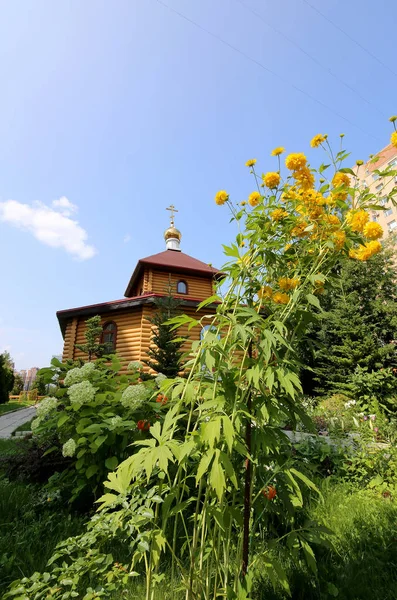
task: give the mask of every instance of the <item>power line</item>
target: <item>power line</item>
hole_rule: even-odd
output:
[[[394,71],[379,58],[354,38],[347,32],[323,13],[316,7],[311,4],[308,0],[301,0],[306,4],[313,10],[319,14],[319,15],[347,37],[351,41],[375,60],[391,73],[397,77],[397,73]]]
[[[237,2],[259,19],[267,26],[300,50],[304,54],[322,69],[323,69],[330,75],[355,94],[363,101],[374,108],[378,113],[387,118],[387,115],[371,101],[362,96],[356,89],[342,79],[328,67],[324,65],[296,42],[282,31],[278,29],[264,19],[262,15],[244,3],[243,0],[234,0]]]
[[[352,126],[381,143],[383,142],[376,136],[366,131],[359,126],[348,119],[323,102],[299,87],[285,79],[280,75],[243,51],[236,47],[187,16],[167,4],[162,0],[155,0],[160,4],[172,12],[225,45],[262,69],[280,80],[284,83],[307,97],[316,103],[329,111]]]

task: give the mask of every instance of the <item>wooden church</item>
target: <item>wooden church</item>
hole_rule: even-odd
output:
[[[203,300],[214,294],[214,282],[223,275],[220,271],[205,263],[182,252],[180,248],[181,232],[174,226],[174,208],[171,204],[171,225],[164,233],[167,250],[139,260],[128,283],[123,299],[58,311],[57,316],[64,341],[63,360],[71,359],[86,358],[83,352],[76,348],[76,344],[84,344],[85,321],[92,316],[100,315],[103,329],[101,342],[106,344],[123,362],[140,361],[148,358],[146,353],[151,343],[152,333],[152,325],[148,320],[156,309],[154,299],[166,295],[172,290],[172,295],[180,300],[180,311],[197,319],[214,312],[214,308],[209,306],[198,311],[197,307]],[[189,338],[182,349],[187,352],[192,341],[200,339],[201,327],[192,328],[188,333],[187,328],[181,327],[180,334]]]

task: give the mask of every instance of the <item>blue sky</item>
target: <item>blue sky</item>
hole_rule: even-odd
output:
[[[322,151],[309,149],[312,135],[325,131],[336,145],[342,132],[354,158],[364,158],[388,144],[391,128],[388,117],[397,112],[397,76],[394,72],[396,3],[388,0],[381,7],[361,0],[279,0],[165,0],[70,1],[16,0],[1,5],[0,34],[0,252],[1,258],[0,349],[9,349],[19,368],[48,365],[51,355],[61,353],[62,341],[55,314],[60,309],[121,298],[137,259],[164,250],[163,231],[169,222],[165,208],[173,202],[179,210],[176,223],[183,233],[183,251],[220,267],[223,261],[221,243],[228,243],[235,234],[224,208],[213,203],[216,190],[225,187],[236,202],[244,199],[254,189],[244,162],[255,156],[262,171],[276,168],[269,155],[273,146],[282,145],[289,151],[305,151],[314,163]],[[328,21],[347,31],[367,52]],[[171,8],[199,24],[201,29],[174,12]]]

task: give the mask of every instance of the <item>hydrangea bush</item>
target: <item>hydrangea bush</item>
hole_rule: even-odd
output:
[[[55,396],[43,399],[37,407],[37,416],[32,425],[32,430],[35,436],[50,439],[58,439],[58,444],[53,447],[54,452],[58,447],[64,458],[70,459],[64,471],[52,477],[49,484],[51,491],[59,488],[69,495],[72,502],[82,495],[95,498],[102,489],[102,484],[108,471],[113,469],[125,458],[135,451],[134,442],[145,437],[154,421],[163,420],[164,406],[156,401],[161,381],[156,382],[153,378],[144,383],[140,382],[140,363],[135,363],[133,368],[129,365],[127,375],[120,375],[121,363],[114,357],[110,367],[103,359],[80,366],[65,365],[54,359],[52,368],[43,370],[43,374],[49,381],[53,381],[55,373],[60,384]],[[145,427],[140,426],[141,421],[145,423]]]

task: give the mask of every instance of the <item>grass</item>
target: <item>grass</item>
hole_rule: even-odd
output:
[[[21,425],[14,430],[12,435],[15,435],[16,432],[25,431],[31,431],[31,424],[33,419],[31,419],[31,420]]]
[[[80,532],[83,526],[83,517],[69,514],[59,506],[53,508],[47,501],[47,497],[42,492],[39,487],[0,479],[0,571],[2,575],[0,579],[0,596],[12,581],[18,578],[31,575],[36,571],[43,571],[58,542],[70,536]]]
[[[0,404],[0,416],[1,416],[9,412],[26,408],[35,404],[29,401],[13,402],[12,401],[5,404]]]

